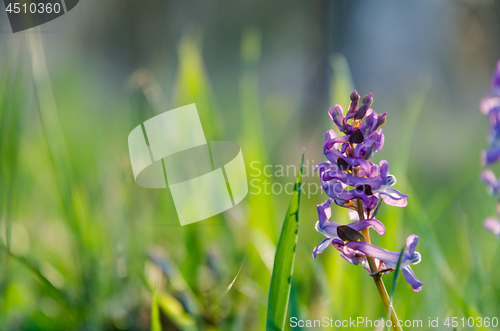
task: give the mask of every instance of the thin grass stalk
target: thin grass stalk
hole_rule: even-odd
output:
[[[36,27],[34,32],[26,35],[27,46],[30,59],[35,93],[35,99],[37,103],[45,139],[47,143],[60,195],[61,202],[68,226],[76,240],[75,256],[82,268],[82,283],[83,291],[81,303],[78,307],[86,318],[86,323],[89,329],[100,329],[100,319],[95,302],[95,280],[96,260],[86,242],[86,236],[87,230],[84,223],[84,216],[79,213],[76,206],[79,189],[73,169],[59,116],[46,62],[43,46],[39,30]]]
[[[24,58],[21,58],[17,63],[15,70],[9,70],[8,78],[2,87],[3,107],[3,113],[0,113],[1,142],[0,147],[0,181],[3,185],[0,189],[0,219],[4,218],[5,226],[5,254],[1,259],[0,293],[1,297],[0,304],[0,326],[6,327],[7,319],[2,308],[2,303],[6,301],[7,293],[7,289],[11,280],[11,261],[10,257],[12,225],[12,221],[15,217],[17,202],[17,181],[19,150],[19,139],[21,127],[21,100],[22,86],[24,74],[23,68]]]

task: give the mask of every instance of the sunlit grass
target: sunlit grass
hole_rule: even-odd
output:
[[[0,271],[1,330],[158,330],[160,325],[163,330],[260,330],[264,329],[272,262],[289,196],[250,195],[234,209],[207,220],[180,228],[169,191],[143,189],[134,183],[128,157],[127,134],[138,124],[157,113],[193,102],[197,104],[208,140],[233,140],[241,145],[248,173],[252,160],[267,164],[283,164],[299,158],[303,145],[290,145],[290,141],[316,141],[317,151],[309,151],[320,163],[324,129],[330,125],[326,109],[307,110],[323,114],[317,130],[299,133],[284,129],[279,116],[265,112],[259,90],[260,31],[250,28],[241,35],[241,71],[235,75],[234,83],[239,85],[239,103],[231,110],[237,122],[229,121],[216,101],[228,96],[214,94],[211,80],[204,66],[201,39],[194,33],[186,33],[178,46],[178,65],[172,91],[158,84],[166,97],[152,104],[142,89],[124,89],[118,97],[106,95],[99,77],[72,69],[68,73],[50,75],[44,64],[39,41],[32,34],[24,53],[33,55],[0,60],[0,216],[1,220]],[[409,233],[418,233],[423,260],[415,269],[425,288],[415,295],[405,282],[398,282],[393,302],[401,319],[423,319],[441,317],[498,316],[500,301],[499,241],[481,228],[482,219],[494,212],[495,203],[478,180],[480,135],[471,134],[469,145],[463,147],[468,158],[458,155],[450,161],[449,170],[440,174],[439,186],[431,179],[437,176],[429,165],[432,155],[422,157],[411,149],[424,138],[415,136],[422,117],[438,111],[432,103],[432,91],[427,82],[416,82],[415,91],[408,103],[396,109],[377,110],[398,113],[403,123],[387,122],[402,131],[392,130],[390,139],[397,141],[391,160],[402,191],[411,195],[406,209],[383,208],[379,216],[387,225],[384,247],[398,250]],[[302,194],[299,233],[288,315],[304,319],[328,317],[339,319],[361,316],[374,320],[386,316],[371,280],[362,269],[346,264],[334,250],[325,252],[318,261],[311,258],[312,249],[323,238],[313,230],[317,218],[315,205],[323,200],[325,196]],[[331,101],[346,103],[335,94],[348,95],[353,83],[346,60],[338,55],[332,59],[333,71]],[[281,183],[293,183],[294,177],[268,178],[262,174],[258,179]],[[291,104],[277,95],[273,102],[279,115],[288,110],[278,106]],[[340,223],[348,223],[347,213],[336,209],[332,217]],[[301,117],[286,114],[287,123],[300,126]],[[278,143],[278,152],[266,143],[271,140]],[[443,125],[443,141],[451,128]],[[281,149],[292,151],[293,155],[282,155]],[[304,178],[309,183],[319,178]],[[237,125],[238,130],[224,129]]]

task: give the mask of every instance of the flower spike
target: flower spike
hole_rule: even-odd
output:
[[[497,63],[495,71],[491,79],[491,88],[489,94],[480,101],[480,109],[483,114],[488,116],[490,121],[489,144],[488,148],[481,152],[481,162],[482,166],[492,165],[496,163],[500,160],[500,61]],[[481,180],[487,184],[490,194],[495,195],[500,200],[500,183],[494,173],[491,170],[487,169],[481,173]],[[484,220],[484,228],[500,238],[500,222],[495,218],[490,217]],[[497,207],[497,209],[500,209],[500,201]]]
[[[325,202],[317,206],[318,220],[314,228],[325,237],[312,251],[314,260],[330,246],[340,252],[340,256],[350,264],[363,266],[373,277],[378,287],[384,287],[381,277],[397,268],[400,255],[402,260],[399,266],[405,279],[417,293],[422,289],[423,283],[418,280],[411,267],[421,261],[421,254],[416,251],[419,236],[411,235],[406,240],[407,249],[403,252],[392,252],[375,246],[370,243],[369,229],[371,228],[379,235],[386,234],[386,228],[376,217],[383,201],[388,205],[405,207],[409,196],[392,187],[397,183],[396,177],[389,172],[389,161],[381,160],[378,165],[369,160],[384,147],[385,138],[381,127],[386,123],[387,113],[379,115],[371,108],[374,94],[370,93],[361,99],[356,90],[350,96],[351,103],[345,115],[342,106],[336,105],[328,110],[329,116],[337,127],[341,135],[330,129],[326,134],[323,149],[324,154],[328,161],[319,163],[314,170],[319,171],[322,188],[329,197]],[[330,219],[332,215],[331,209],[332,203],[349,209],[350,224],[342,225]],[[491,187],[494,192],[500,191],[500,187],[494,175],[486,173],[482,177]],[[392,308],[391,320],[397,322],[397,316]],[[489,227],[497,229],[496,223],[489,222]],[[500,133],[499,134],[498,154],[500,158]],[[500,115],[497,124],[500,132]],[[384,303],[389,302],[389,298],[385,297]],[[491,160],[489,153],[486,158]],[[500,222],[497,231],[500,232]]]

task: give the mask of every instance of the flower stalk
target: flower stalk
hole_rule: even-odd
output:
[[[399,331],[403,329],[398,325],[398,318],[394,308],[390,301],[388,293],[382,280],[380,273],[378,271],[375,260],[369,255],[367,258],[371,274],[378,291],[383,303],[385,309],[388,314],[390,309],[390,317],[392,324],[394,330]],[[364,214],[362,211],[362,207],[361,200],[359,199],[357,200],[358,208],[358,215],[361,221],[364,219]],[[369,228],[362,230],[362,234],[369,245],[371,242],[370,237]],[[361,212],[360,209],[360,205],[361,207]]]

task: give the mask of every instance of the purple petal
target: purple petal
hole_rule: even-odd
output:
[[[407,205],[407,201],[406,199],[398,200],[393,199],[389,196],[385,195],[381,195],[382,200],[388,205],[399,207],[406,207]]]
[[[360,175],[365,174],[370,174],[373,170],[373,166],[378,167],[372,163],[362,159],[356,159],[344,156],[338,149],[332,148],[324,152],[324,154],[329,161],[334,164],[337,164],[337,160],[340,158],[344,160],[348,165],[355,167],[360,167],[359,171]]]
[[[338,239],[333,239],[332,242],[332,246],[333,246],[340,252],[340,256],[350,263],[350,264],[357,265],[361,263],[358,257],[356,257],[356,251],[345,246],[344,242],[342,240]]]
[[[349,142],[346,142],[342,144],[340,150],[340,151],[343,155],[347,150],[347,149],[349,146]]]
[[[365,206],[371,209],[373,209],[377,202],[378,198],[374,196],[368,197],[363,191],[359,190],[345,190],[345,184],[336,179],[330,180],[323,180],[322,187],[326,194],[331,198],[335,200],[341,200],[346,202],[353,199],[360,198]],[[326,178],[330,178],[327,175]]]
[[[484,228],[491,232],[497,236],[500,236],[500,223],[498,219],[494,218],[488,218],[484,220]]]
[[[378,116],[377,120],[377,124],[373,130],[375,131],[376,130],[381,126],[385,122],[387,114],[385,111],[384,113]]]
[[[405,207],[407,204],[407,198],[410,195],[406,195],[401,193],[397,190],[393,188],[389,187],[384,190],[379,192],[383,201],[387,204],[393,206],[401,207]]]
[[[360,177],[348,174],[341,171],[329,171],[324,174],[323,180],[327,181],[333,179],[337,179],[341,181],[345,184],[352,187],[356,187],[366,185],[370,185],[372,190],[378,190],[384,183],[381,177],[370,178]]]
[[[331,149],[329,148],[333,147],[333,142],[332,144],[333,139],[337,138],[338,137],[337,133],[333,130],[330,130],[326,132],[326,134],[324,144],[324,148],[327,149]]]
[[[328,112],[330,117],[335,123],[340,130],[342,126],[342,122],[344,118],[343,114],[343,110],[342,106],[337,104],[332,108],[330,108]]]
[[[417,235],[413,234],[409,236],[408,235],[406,242],[406,244],[408,248],[408,252],[410,256],[414,256],[416,247],[418,242],[419,237]]]
[[[329,162],[321,162],[316,165],[313,171],[315,172],[316,171],[319,169],[324,172],[326,170],[331,168],[332,164]]]
[[[331,210],[330,205],[332,201],[333,200],[329,199],[324,202],[324,203],[317,205],[317,209],[319,218],[319,227],[323,227],[326,222],[330,219],[331,215]]]
[[[409,195],[404,194],[395,189],[391,187],[389,187],[384,190],[379,192],[380,194],[384,194],[387,195],[396,200],[399,200],[410,197],[409,196]]]
[[[342,152],[337,149],[338,148],[333,148],[327,149],[325,147],[324,153],[325,157],[332,163],[336,164],[337,163],[337,159],[341,158],[345,160],[347,162],[349,158],[345,156]]]
[[[386,179],[389,175],[389,165],[388,161],[384,160],[382,160],[379,162],[380,170],[380,174],[383,179]]]
[[[497,87],[500,86],[500,61],[498,61],[496,65],[496,69],[492,77],[491,82],[491,83],[493,87]]]
[[[345,135],[338,137],[334,138],[333,141],[334,144],[341,143],[345,143],[349,141],[350,135],[348,134],[349,135]]]
[[[344,143],[349,141],[350,135],[348,135],[338,136],[336,132],[333,130],[329,130],[326,134],[325,138],[324,147],[324,152],[335,147],[335,144]]]
[[[332,242],[332,246],[333,246],[338,250],[342,252],[343,252],[343,249],[345,245],[344,242],[340,239],[333,239]]]
[[[361,221],[357,222],[348,224],[348,226],[358,232],[368,228],[371,227],[380,235],[384,235],[386,231],[385,226],[379,221],[375,219],[368,219]]]
[[[351,100],[347,114],[348,115],[356,111],[358,104],[360,96],[356,90],[354,90],[352,94],[351,92],[350,99]]]
[[[375,152],[380,151],[383,147],[384,141],[384,137],[383,132],[384,131],[380,130],[373,133],[369,136],[361,143],[356,146],[354,152],[354,158],[364,158],[365,160],[372,157]],[[373,155],[365,155],[370,149]],[[371,150],[375,143],[375,149]]]
[[[373,178],[379,176],[380,172],[380,170],[379,166],[371,162],[369,162],[370,166],[370,172],[368,177]],[[359,174],[362,175],[364,174]]]
[[[385,137],[383,134],[383,132],[381,128],[380,130],[380,134],[379,145],[376,150],[376,152],[380,151],[384,147]]]
[[[369,129],[367,133],[369,135],[374,132],[376,131],[376,129],[378,122],[378,115],[373,109],[369,109],[369,110],[367,113],[366,122],[369,126]]]
[[[354,114],[354,119],[363,119],[366,115],[368,111],[373,99],[372,95],[374,94],[370,93],[364,97],[363,98],[363,103],[359,108]]]
[[[327,238],[322,241],[321,241],[319,245],[316,246],[313,250],[313,258],[316,259],[317,254],[319,254],[323,252],[332,242],[332,240],[331,238]]]
[[[485,114],[483,115],[488,115],[492,110],[497,109],[500,107],[500,97],[498,96],[491,96],[481,99],[480,106],[481,113]]]
[[[327,181],[323,181],[322,186],[323,189],[327,195],[331,198],[335,200],[339,199],[344,200],[350,200],[354,198],[354,197],[345,190],[343,185],[340,181],[336,180],[331,180]]]
[[[349,209],[348,211],[349,215],[349,219],[352,221],[359,221],[359,216],[358,212],[352,209]]]
[[[492,171],[488,169],[489,170],[484,170],[481,174],[481,180],[486,183],[489,187],[491,187],[493,191],[495,191],[498,185],[498,183],[497,179],[495,175]]]
[[[367,208],[368,209],[372,210],[376,208],[378,201],[378,197],[374,195],[368,198],[368,203],[367,203],[363,206]]]
[[[409,265],[406,267],[401,269],[404,277],[406,281],[410,284],[415,292],[418,292],[422,290],[423,284],[424,283],[420,282]]]
[[[376,124],[376,118],[375,118],[377,114],[371,108],[367,110],[363,123],[359,127],[359,128],[365,137],[369,136]]]
[[[396,264],[399,258],[400,252],[391,252],[381,248],[372,245],[367,243],[351,241],[345,244],[345,246],[354,250],[357,250],[365,254],[373,257],[385,262],[388,265]]]
[[[331,221],[332,222],[328,222],[321,227],[322,228],[317,228],[318,232],[319,232],[332,239],[333,238],[339,238],[338,235],[337,229],[340,225],[338,223]]]
[[[500,160],[500,146],[496,146],[498,147],[488,149],[485,151],[483,151],[482,160],[482,166],[494,164]]]

